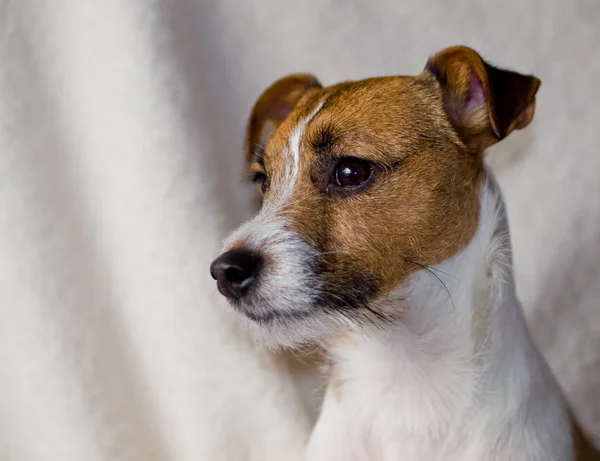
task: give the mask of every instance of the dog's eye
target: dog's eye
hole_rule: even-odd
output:
[[[366,161],[351,157],[349,157],[341,160],[335,168],[334,175],[335,185],[346,188],[352,188],[360,186],[370,179],[373,172],[373,165]]]
[[[265,173],[261,172],[256,172],[252,173],[250,178],[251,182],[255,183],[260,185],[261,191],[264,194],[267,188],[267,177]]]

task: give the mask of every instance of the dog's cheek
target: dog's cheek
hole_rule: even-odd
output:
[[[359,273],[347,273],[340,280],[335,273],[323,273],[319,279],[318,290],[319,295],[317,301],[323,308],[340,312],[349,313],[366,307],[379,296],[381,292],[381,288],[379,278],[364,272]]]
[[[364,286],[365,291],[383,293],[398,280],[401,260],[396,253],[398,248],[394,248],[394,236],[390,225],[386,225],[392,217],[383,209],[378,209],[371,201],[359,200],[348,200],[330,208],[328,231],[321,253],[325,262],[326,271],[331,279],[344,286]]]

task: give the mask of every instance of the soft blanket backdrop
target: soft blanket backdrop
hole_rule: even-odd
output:
[[[242,143],[244,125],[254,98],[275,79],[289,72],[310,71],[326,83],[377,75],[420,72],[429,54],[448,45],[470,44],[496,64],[536,74],[543,80],[534,124],[491,150],[489,158],[504,190],[512,228],[518,289],[535,337],[587,428],[600,436],[600,3],[596,0],[506,0],[501,2],[397,0],[368,1],[352,0],[0,0],[0,460],[5,461],[299,461],[311,424],[307,406],[279,359],[252,345],[237,327],[209,275],[208,267],[227,232],[252,213],[251,188],[243,183]]]

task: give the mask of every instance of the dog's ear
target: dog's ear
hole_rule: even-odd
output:
[[[445,49],[431,57],[427,62],[426,71],[432,72],[441,86],[445,109],[452,124],[467,146],[480,151],[504,138],[514,130],[526,127],[532,120],[535,109],[535,96],[541,84],[540,80],[535,77],[497,68],[484,61],[478,53],[468,47],[458,46]]]
[[[264,147],[282,121],[291,113],[297,103],[306,92],[312,89],[321,88],[321,83],[311,74],[294,74],[279,79],[266,89],[259,98],[253,107],[246,131],[245,150],[246,159],[250,161],[256,149],[260,146]]]

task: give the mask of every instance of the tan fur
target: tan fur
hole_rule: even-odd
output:
[[[343,395],[343,391],[342,387],[344,383],[343,381],[337,378],[333,377],[329,380],[328,388],[328,392],[332,394],[338,402],[339,401],[341,400]]]
[[[301,97],[312,88],[321,88],[320,84],[315,77],[309,74],[295,74],[281,79],[275,82],[264,91],[260,99],[255,103],[247,128],[245,147],[246,159],[250,161],[257,146],[264,144],[272,137],[279,125],[292,111]]]
[[[321,103],[321,108],[305,129],[300,148],[300,177],[292,198],[280,213],[290,219],[296,229],[323,254],[328,276],[334,282],[369,275],[376,277],[378,293],[384,293],[400,283],[412,272],[451,257],[469,242],[477,226],[478,195],[483,172],[482,149],[506,135],[513,129],[525,126],[524,117],[531,115],[539,80],[522,76],[530,84],[513,109],[515,120],[499,120],[487,71],[489,67],[472,49],[452,48],[433,56],[423,74],[413,77],[390,77],[343,83],[324,89],[306,75],[286,77],[269,88],[257,102],[248,129],[248,140],[259,139],[263,129],[260,115],[295,100],[294,108],[265,145],[264,166],[253,161],[250,169],[254,172],[264,170],[270,181],[284,180],[287,143],[297,125]],[[337,157],[356,156],[385,166],[378,179],[367,191],[351,196],[336,195],[327,188],[327,181]],[[462,113],[458,121],[454,115],[469,92],[469,76],[474,72],[481,81],[486,96],[487,106]],[[324,136],[333,137],[324,149],[319,148]],[[451,115],[448,111],[449,101],[456,106]],[[304,96],[298,97],[298,87],[305,88]],[[289,81],[289,94],[282,91]],[[270,200],[268,189],[264,200]]]
[[[509,135],[513,130],[525,128],[533,119],[535,108],[534,98],[541,84],[540,80],[532,76],[527,76],[497,68],[485,62],[478,53],[468,47],[458,46],[445,49],[430,58],[426,67],[434,73],[444,86],[444,103],[453,125],[462,136],[467,144],[479,149],[483,149]],[[462,105],[472,96],[469,91],[473,80],[480,82],[486,102],[458,115]]]
[[[331,277],[341,281],[350,276],[361,274],[377,274],[382,292],[386,292],[398,284],[421,264],[434,264],[452,256],[471,239],[477,223],[478,193],[482,170],[476,156],[464,155],[460,142],[444,119],[439,99],[435,93],[435,82],[425,76],[419,80],[398,77],[338,85],[323,96],[329,101],[306,130],[302,149],[305,180],[300,180],[300,185],[287,211],[302,234],[315,243],[323,253],[335,252],[326,260],[329,264]],[[319,170],[319,153],[312,148],[311,142],[322,135],[324,129],[336,130],[339,125],[344,132],[330,147],[329,155],[350,155],[389,166],[369,190],[351,197],[329,195],[322,186],[317,194],[312,186],[325,173]],[[432,127],[431,133],[422,134],[424,127]],[[437,104],[439,111],[427,109]],[[308,220],[306,210],[314,210]]]

